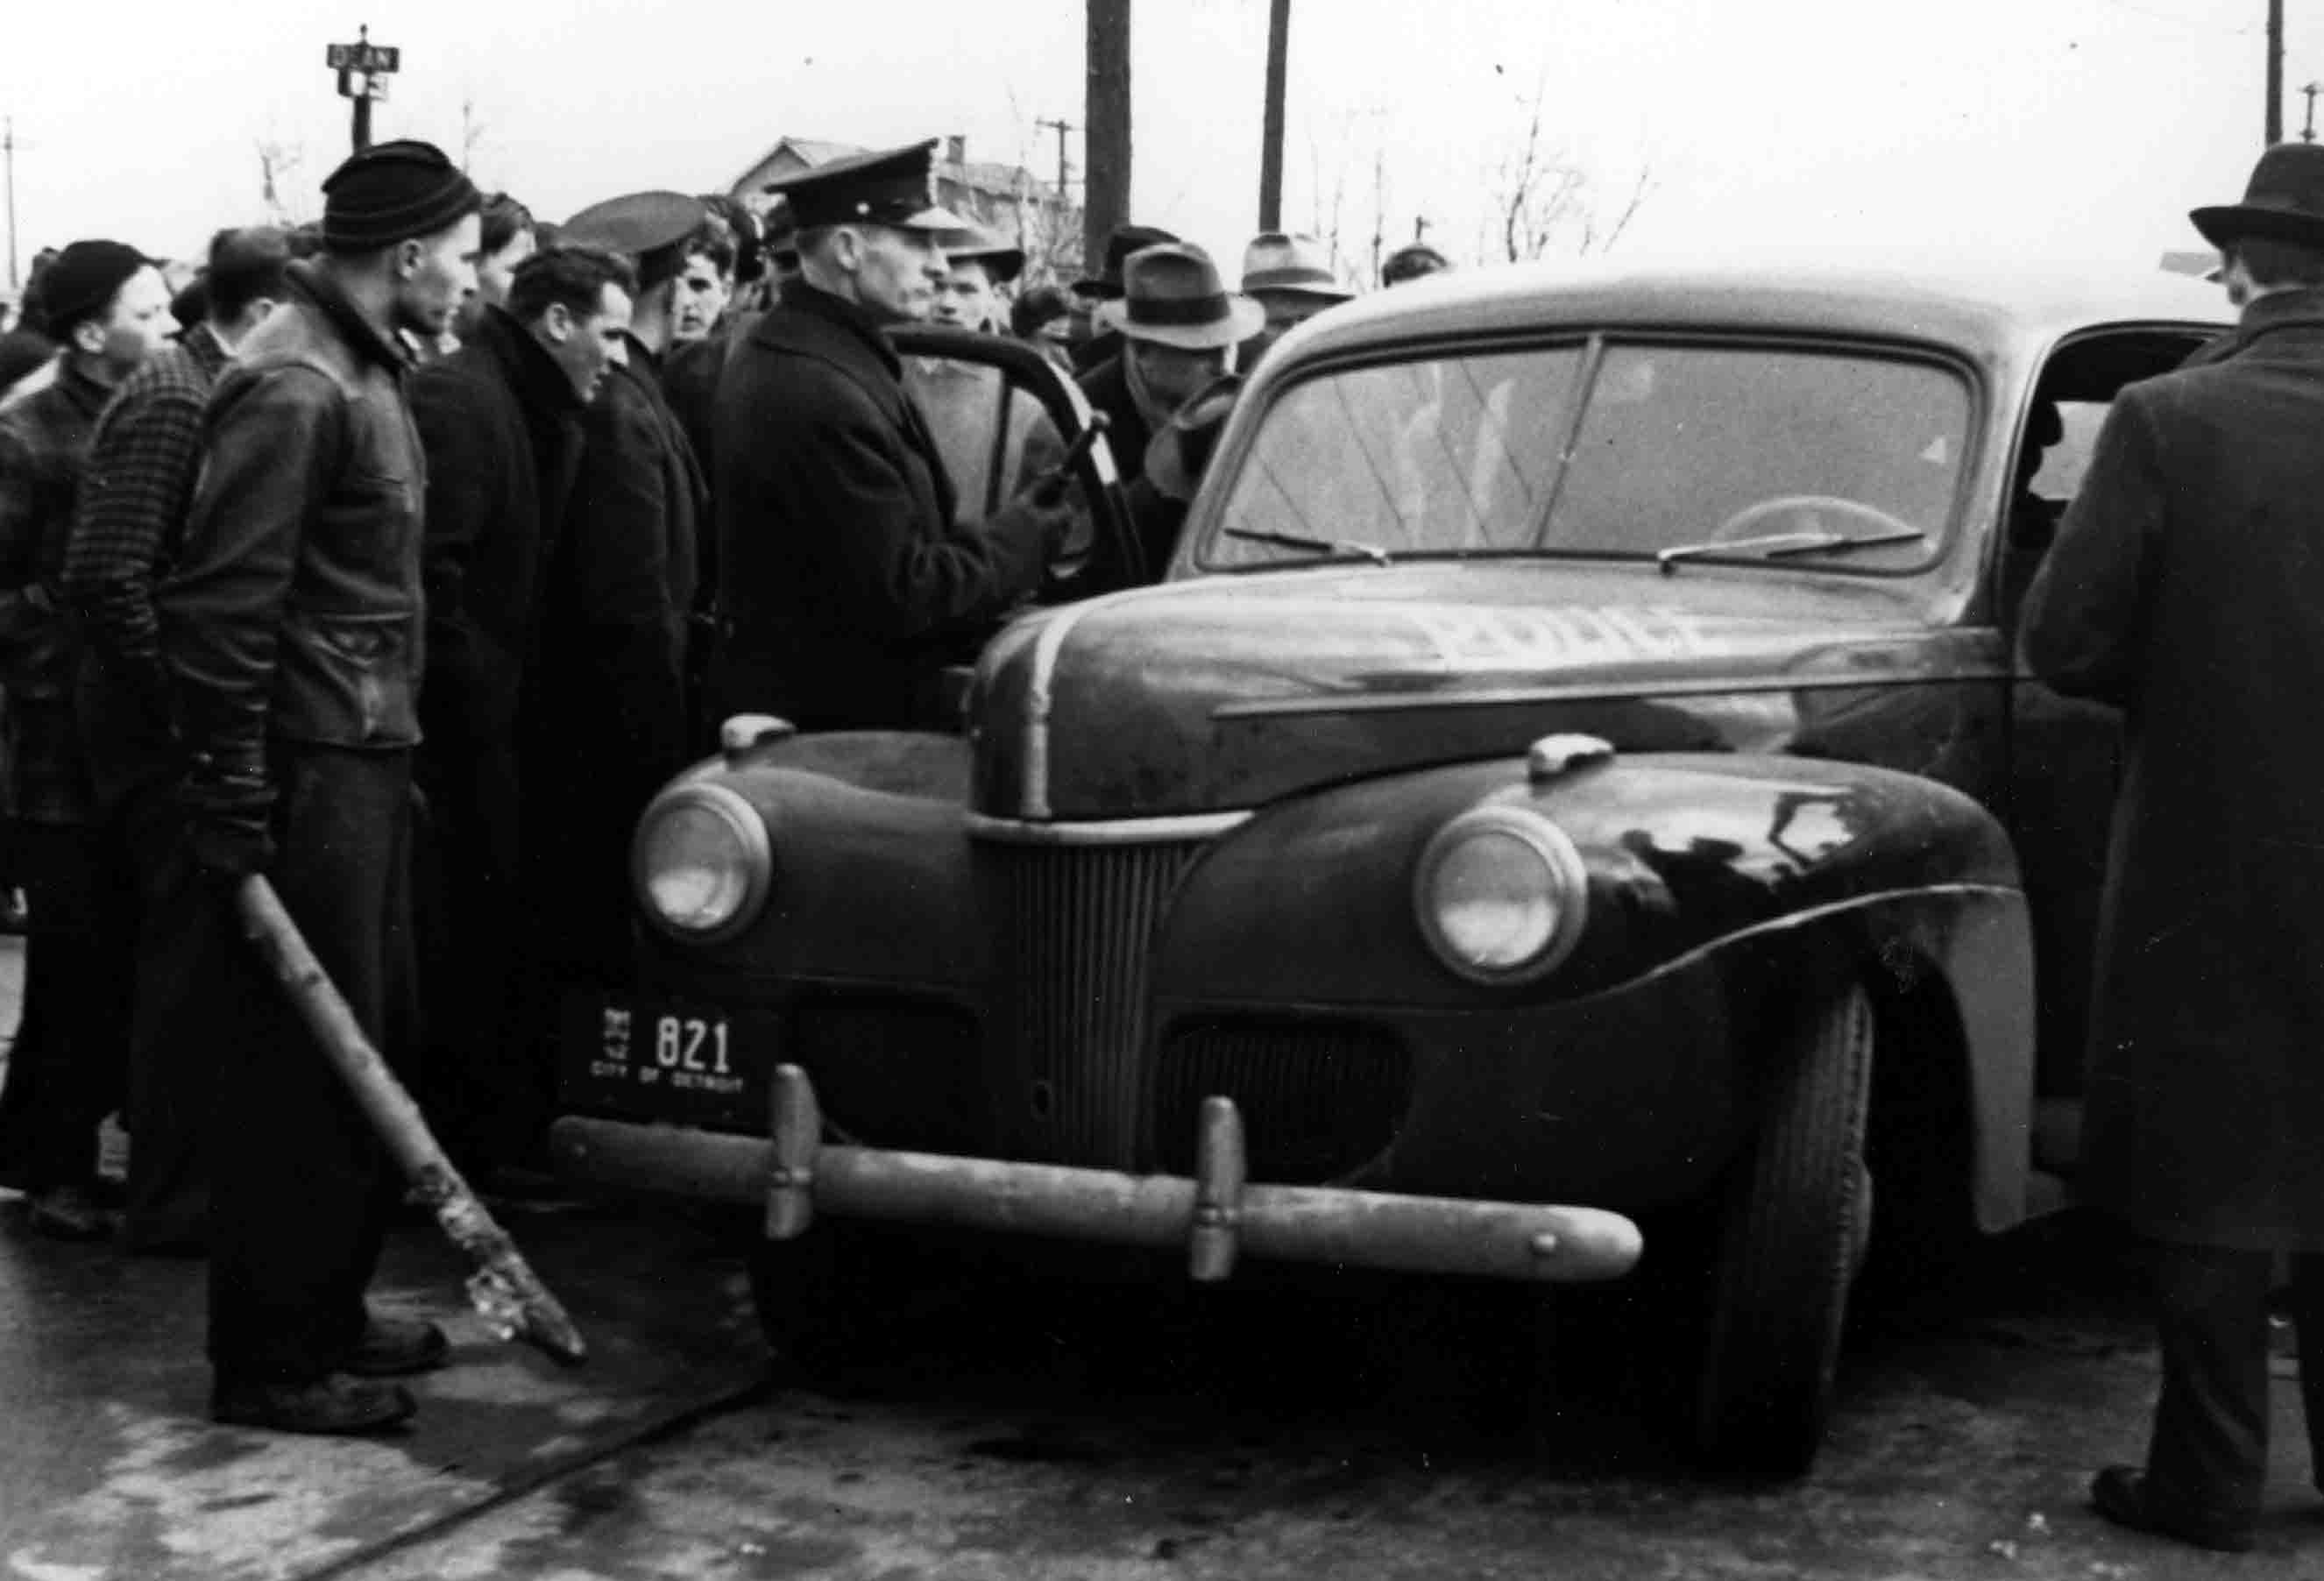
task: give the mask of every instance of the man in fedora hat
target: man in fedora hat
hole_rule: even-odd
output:
[[[1028,491],[969,529],[956,525],[954,485],[925,418],[907,395],[887,327],[926,319],[948,273],[940,238],[968,225],[934,201],[933,142],[831,162],[792,178],[783,186],[797,222],[802,278],[741,342],[720,378],[714,419],[715,489],[725,633],[712,668],[713,717],[742,711],[776,712],[805,729],[946,726],[943,670],[971,661],[1000,621],[1035,590],[1072,516],[1068,506]]]
[[[2311,1458],[2324,1473],[2324,1088],[2316,1033],[2324,1024],[2324,752],[2313,723],[2324,665],[2324,146],[2291,143],[2264,153],[2240,203],[2195,209],[2192,223],[2219,250],[2240,324],[2180,370],[2118,392],[2052,552],[2027,594],[2021,639],[2029,666],[2059,691],[2122,707],[2127,747],[2105,894],[2080,1185],[2084,1196],[2150,1241],[2163,1377],[2144,1466],[2107,1466],[2091,1484],[2093,1504],[2108,1521],[2215,1549],[2249,1549],[2265,1482],[2270,1368],[2268,1301],[2276,1258],[2288,1253]]]
[[[1112,230],[1108,236],[1101,271],[1074,281],[1070,288],[1074,300],[1078,335],[1074,354],[1074,371],[1083,374],[1120,353],[1120,344],[1119,334],[1099,328],[1094,320],[1097,308],[1106,301],[1118,300],[1123,293],[1123,267],[1129,256],[1145,247],[1179,242],[1177,235],[1157,227],[1127,223]]]
[[[1235,347],[1260,329],[1265,310],[1250,297],[1228,293],[1214,263],[1199,245],[1173,243],[1148,247],[1130,255],[1122,265],[1123,295],[1100,305],[1098,321],[1124,339],[1120,353],[1086,373],[1079,382],[1085,395],[1110,420],[1106,439],[1125,487],[1143,476],[1148,443],[1185,402],[1228,370]]]
[[[1326,310],[1351,299],[1354,293],[1340,283],[1321,245],[1312,237],[1278,232],[1266,232],[1255,236],[1246,248],[1240,290],[1259,301],[1265,311],[1265,331],[1242,347],[1238,365],[1249,371],[1270,347],[1291,328]]]

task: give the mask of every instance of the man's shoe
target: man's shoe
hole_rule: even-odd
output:
[[[32,1227],[42,1234],[60,1240],[94,1241],[110,1238],[117,1227],[117,1216],[103,1205],[92,1189],[82,1186],[66,1185],[32,1192],[27,1197],[27,1214]]]
[[[2133,1466],[2115,1465],[2101,1469],[2090,1484],[2090,1504],[2103,1518],[2125,1528],[2169,1538],[2216,1552],[2250,1552],[2255,1542],[2253,1521],[2167,1507],[2154,1493],[2145,1472]]]
[[[440,1326],[424,1319],[374,1314],[368,1314],[364,1333],[339,1365],[339,1371],[359,1378],[374,1379],[405,1376],[430,1371],[447,1364],[450,1342]]]
[[[214,1384],[210,1415],[219,1423],[286,1432],[323,1436],[357,1436],[390,1431],[409,1419],[418,1409],[410,1392],[396,1385],[331,1375],[309,1383],[290,1384],[220,1379]]]

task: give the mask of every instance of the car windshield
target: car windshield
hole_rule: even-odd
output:
[[[1452,356],[1331,371],[1296,384],[1273,402],[1235,476],[1202,559],[1212,569],[1316,560],[1319,542],[1389,555],[1533,553],[1647,558],[1686,545],[1686,559],[1762,558],[1766,542],[1839,544],[1834,554],[1787,552],[1773,563],[1893,571],[1923,563],[1943,533],[1957,499],[1972,406],[1967,379],[1947,365],[1871,353],[1772,347],[1610,344],[1592,366],[1583,345]]]

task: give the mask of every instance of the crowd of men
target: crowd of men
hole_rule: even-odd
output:
[[[1115,584],[1159,575],[1235,381],[1286,328],[1350,296],[1306,239],[1259,236],[1234,293],[1205,252],[1153,227],[1124,227],[1087,279],[1017,291],[1025,254],[934,202],[931,143],[823,165],[786,183],[770,226],[731,199],[629,193],[546,227],[506,194],[484,196],[434,146],[406,140],[360,152],[328,177],[319,227],[220,231],[197,279],[175,291],[153,258],[115,240],[79,241],[42,259],[20,323],[0,337],[0,643],[9,811],[0,881],[23,886],[29,912],[25,1003],[0,1098],[0,1176],[41,1234],[209,1258],[212,1410],[220,1420],[324,1434],[392,1428],[414,1410],[394,1378],[444,1364],[441,1329],[371,1310],[364,1298],[401,1183],[244,936],[236,895],[263,874],[370,1037],[405,1074],[456,1162],[484,1181],[521,1179],[550,1113],[549,1043],[558,986],[628,967],[627,837],[645,800],[737,711],[774,712],[806,728],[943,726],[946,674],[1034,595],[1086,511],[1076,505],[1055,428],[1021,390],[1011,448],[990,444],[993,367],[896,353],[888,331],[918,321],[1022,337],[1074,375],[1106,421],[1138,528],[1108,570]],[[125,1190],[99,1172],[99,1126],[117,1114],[129,1139]],[[1425,247],[1391,260],[1393,279],[1444,266]]]

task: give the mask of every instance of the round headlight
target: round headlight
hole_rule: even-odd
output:
[[[1532,980],[1556,966],[1579,940],[1586,916],[1587,871],[1580,853],[1563,829],[1527,808],[1498,806],[1472,809],[1450,821],[1425,847],[1416,876],[1416,909],[1420,928],[1434,951],[1449,969],[1471,981],[1499,985]]]
[[[771,883],[771,849],[764,820],[749,802],[729,788],[715,784],[688,784],[665,793],[650,804],[640,823],[633,847],[633,870],[638,896],[648,915],[665,930],[687,941],[706,942],[727,937],[747,927],[762,907]]]

